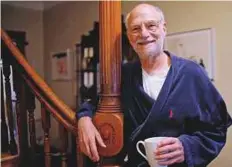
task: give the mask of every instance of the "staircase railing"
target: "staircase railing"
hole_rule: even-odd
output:
[[[5,31],[1,29],[2,46],[3,45],[8,49],[2,52],[3,67],[4,66],[7,70],[11,65],[13,70],[14,86],[14,90],[16,94],[16,110],[19,142],[18,143],[20,162],[20,166],[25,166],[26,161],[28,161],[28,157],[29,155],[31,164],[35,158],[36,152],[35,120],[34,118],[35,102],[35,97],[40,101],[41,105],[42,126],[44,133],[44,158],[46,167],[51,167],[51,159],[50,138],[49,133],[51,125],[50,124],[50,114],[60,123],[61,141],[61,161],[62,167],[67,167],[67,141],[68,135],[67,131],[69,131],[76,136],[76,141],[78,141],[77,137],[77,129],[75,112],[60,99],[52,90],[47,84],[39,75],[30,65]],[[10,88],[8,88],[8,92],[6,92],[6,97],[8,97],[7,110],[9,122],[9,128],[10,134],[11,139],[14,139],[12,126],[13,122],[11,114],[12,114],[12,107],[11,96],[9,92]],[[77,166],[79,167],[83,166],[82,157],[79,151],[79,146],[77,142],[76,146],[77,154]],[[27,116],[27,110],[28,112],[28,118],[30,142],[26,142],[28,137],[27,134],[27,119],[23,118]],[[5,75],[6,81],[9,80],[9,74]],[[12,151],[13,154],[17,153],[17,149]],[[30,143],[30,150],[28,148]],[[6,73],[6,69],[3,73]]]

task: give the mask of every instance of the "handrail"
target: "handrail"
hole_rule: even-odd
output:
[[[57,110],[53,107],[55,106],[50,105],[43,97],[36,86],[33,84],[31,80],[27,79],[27,77],[23,75],[22,77],[23,77],[28,86],[32,89],[33,89],[33,91],[38,100],[45,105],[48,110],[49,111],[53,114],[51,115],[55,115],[55,117],[58,121],[59,122],[67,129],[75,135],[76,135],[76,127],[66,120],[61,117],[61,115],[56,113]]]
[[[30,65],[16,46],[14,45],[12,40],[11,39],[3,29],[1,27],[1,37],[9,49],[12,53],[15,58],[18,62],[24,69],[28,76],[33,80],[36,85],[42,92],[56,107],[58,110],[56,111],[60,113],[59,114],[64,116],[67,121],[74,125],[76,123],[76,119],[75,112],[73,112],[71,108],[64,103],[52,90],[47,84],[40,76]],[[52,113],[56,116],[58,117],[60,116],[55,114],[57,113]]]

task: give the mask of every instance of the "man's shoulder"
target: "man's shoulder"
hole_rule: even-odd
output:
[[[182,57],[181,56],[170,53],[169,52],[171,59],[176,66],[181,67],[187,67],[185,66],[189,65],[193,68],[197,68],[193,66],[198,65],[196,63],[189,59]]]
[[[179,72],[188,74],[189,75],[197,75],[195,76],[202,75],[206,75],[206,72],[204,68],[192,60],[182,57],[178,56],[172,54],[172,59],[174,62],[173,66],[179,70]]]

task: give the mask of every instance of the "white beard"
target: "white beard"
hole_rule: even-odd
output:
[[[161,40],[157,41],[155,42],[157,43],[152,43],[148,45],[150,46],[144,46],[144,48],[139,49],[137,48],[135,49],[138,54],[139,58],[141,59],[145,59],[153,57],[160,55],[161,52],[162,54],[163,46],[163,41],[159,41]]]

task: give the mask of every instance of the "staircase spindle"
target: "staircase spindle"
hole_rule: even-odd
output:
[[[45,104],[41,104],[41,111],[42,121],[42,125],[44,132],[44,146],[45,162],[45,167],[51,167],[51,162],[50,141],[49,131],[51,126],[50,123],[50,115],[48,111],[46,109],[44,105]]]
[[[35,97],[33,93],[29,90],[29,89],[28,87],[27,96],[27,106],[29,122],[29,128],[30,138],[31,154],[32,159],[33,161],[36,151],[36,139],[35,128],[35,124],[34,111],[36,106],[35,105]]]
[[[18,135],[19,150],[20,154],[19,153],[20,159],[20,166],[24,166],[28,165],[29,161],[28,163],[28,130],[27,123],[24,122],[27,122],[26,95],[25,83],[20,76],[18,70],[13,68],[13,85],[16,96],[16,115],[17,119]]]
[[[13,117],[12,102],[11,88],[10,77],[11,72],[10,69],[10,64],[4,60],[3,61],[3,73],[5,77],[5,84],[6,98],[7,114],[8,119],[8,123],[10,134],[10,151],[12,155],[18,154],[17,153],[17,147],[14,134],[14,126],[13,121],[14,121]]]
[[[4,152],[8,152],[9,147],[8,134],[8,130],[6,122],[5,113],[5,108],[4,93],[3,84],[2,69],[1,71],[1,141],[2,153]]]
[[[67,167],[67,155],[68,139],[68,133],[66,129],[60,124],[59,125],[60,130],[61,144],[61,167]]]

